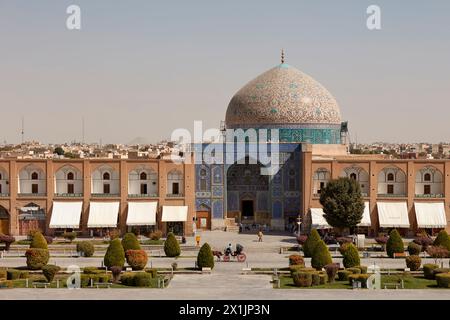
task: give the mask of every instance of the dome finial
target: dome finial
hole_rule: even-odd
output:
[[[284,59],[284,49],[281,49],[281,63],[283,64],[285,60]]]

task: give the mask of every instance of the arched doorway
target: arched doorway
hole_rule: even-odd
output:
[[[9,234],[10,218],[10,216],[8,212],[4,207],[0,206],[0,233],[5,235]]]
[[[19,235],[28,235],[31,230],[40,230],[41,232],[45,232],[46,220],[45,214],[45,210],[34,203],[30,203],[25,206],[19,209]]]
[[[244,224],[267,223],[266,218],[262,221],[261,217],[267,217],[269,212],[267,203],[269,186],[269,175],[261,175],[261,169],[263,166],[259,163],[250,164],[248,156],[244,164],[235,164],[230,167],[227,172],[227,218],[234,218]]]
[[[202,204],[198,209],[196,213],[196,229],[199,230],[210,230],[211,228],[211,210],[207,205],[203,204]]]

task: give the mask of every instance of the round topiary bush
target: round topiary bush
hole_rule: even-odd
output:
[[[181,254],[181,250],[178,242],[174,234],[170,232],[167,237],[166,241],[164,243],[164,251],[167,257],[176,257],[180,255]]]
[[[421,258],[417,255],[412,255],[407,257],[406,256],[405,263],[406,261],[406,266],[412,271],[416,271],[420,269],[421,263]]]
[[[15,280],[20,279],[21,273],[21,271],[19,270],[13,269],[9,269],[5,271],[7,272],[6,280]]]
[[[84,257],[92,257],[95,251],[94,245],[89,241],[80,241],[82,242],[78,242],[76,248],[77,252],[81,252],[82,253]]]
[[[44,275],[47,280],[47,282],[51,283],[53,280],[55,276],[60,270],[61,269],[59,266],[53,265],[47,265],[42,267],[42,271]]]
[[[26,261],[28,269],[34,270],[38,270],[40,269],[48,263],[49,259],[49,251],[46,249],[34,248],[32,249],[28,249],[25,254],[26,256]]]
[[[404,253],[404,244],[402,238],[396,229],[393,229],[390,233],[389,238],[386,245],[386,250],[389,257],[392,258],[394,257],[394,253]]]
[[[30,248],[35,249],[48,249],[47,241],[46,240],[42,234],[41,232],[37,231],[33,233],[33,236],[32,241],[30,245]]]
[[[407,249],[410,256],[417,255],[419,255],[420,254],[422,250],[422,246],[416,243],[412,242],[411,241],[408,245]]]
[[[350,272],[352,274],[360,274],[362,273],[360,268],[358,267],[353,267],[345,269]]]
[[[305,257],[312,257],[312,254],[315,247],[319,241],[321,241],[320,235],[316,229],[312,229],[310,234],[306,240],[302,247],[304,254]]]
[[[304,258],[302,256],[295,254],[289,256],[289,264],[290,266],[295,265],[299,265],[304,267],[305,265]]]
[[[347,247],[342,254],[343,256],[343,264],[345,268],[349,268],[359,266],[360,264],[360,260],[359,253],[356,247],[352,244],[348,244]]]
[[[143,250],[127,250],[125,254],[128,265],[133,269],[131,270],[143,270],[146,266],[148,261],[148,257],[146,252]]]
[[[367,274],[368,268],[368,267],[363,265],[360,265],[356,267],[359,268],[361,270],[361,274]]]
[[[154,230],[156,231],[150,233],[149,236],[150,239],[156,241],[161,239],[162,237],[162,231],[158,230]]]
[[[321,270],[324,266],[332,263],[332,259],[327,246],[326,245],[321,239],[317,244],[312,253],[311,266],[317,270]]]
[[[338,269],[339,271],[339,266],[336,264],[332,264],[334,263],[330,264],[329,264],[324,267],[328,277],[328,281],[329,283],[333,283],[335,280]]]
[[[117,238],[115,239],[110,241],[110,243],[104,257],[104,265],[109,268],[113,266],[116,266],[123,267],[125,263],[125,256],[123,248],[121,243],[119,239]]]
[[[352,274],[351,276],[350,274],[348,278],[350,286],[351,284],[352,286],[354,282],[358,282],[361,283],[361,287],[363,288],[367,288],[367,282],[368,278],[372,275],[366,274]]]
[[[441,288],[450,288],[450,273],[441,273],[436,275],[437,286]]]
[[[137,287],[149,287],[151,286],[152,278],[151,274],[144,272],[139,272],[134,274],[133,285]]]
[[[435,279],[437,274],[446,273],[450,273],[450,268],[437,268],[433,270],[433,276]]]
[[[292,274],[293,281],[295,285],[295,286],[302,287],[311,287],[312,285],[312,273],[310,272],[297,272]]]
[[[129,250],[141,250],[141,248],[138,240],[135,234],[133,233],[126,233],[123,238],[121,243],[125,252]]]
[[[440,268],[439,267],[439,266],[435,264],[424,264],[423,267],[424,277],[427,279],[434,279],[434,272],[433,274],[434,269]]]
[[[338,276],[338,280],[341,281],[348,281],[349,277],[352,273],[350,271],[344,270],[340,270],[337,272]]]
[[[74,239],[75,240],[77,235],[76,232],[65,232],[63,233],[63,237],[66,241],[67,240],[71,243],[72,243]]]
[[[450,238],[448,234],[445,230],[441,230],[436,238],[433,243],[433,245],[439,247],[443,247],[450,251]]]
[[[320,276],[318,272],[316,270],[315,272],[311,272],[312,278],[312,286],[316,286],[320,285]]]
[[[199,269],[204,268],[209,268],[213,269],[214,267],[214,256],[213,256],[211,248],[208,243],[204,243],[200,249],[197,258],[197,265]]]

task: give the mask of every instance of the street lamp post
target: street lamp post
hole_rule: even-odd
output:
[[[298,228],[297,235],[299,238],[300,234],[300,228],[302,221],[300,220],[302,220],[300,216],[297,218],[297,222]]]

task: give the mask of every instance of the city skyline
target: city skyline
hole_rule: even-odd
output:
[[[445,14],[450,7],[448,3],[437,3],[432,7],[419,3],[377,1],[382,13],[382,30],[371,31],[366,28],[366,11],[369,1],[350,1],[343,4],[316,4],[288,1],[276,3],[248,1],[244,4],[233,2],[210,4],[204,1],[189,3],[180,2],[169,4],[135,1],[131,4],[77,1],[81,8],[82,26],[81,31],[70,31],[64,26],[70,1],[29,3],[22,1],[1,1],[0,6],[1,35],[6,49],[1,52],[0,100],[4,119],[0,139],[9,143],[21,143],[21,118],[25,117],[25,140],[36,140],[46,143],[62,143],[82,139],[82,117],[85,122],[85,142],[126,143],[140,137],[151,143],[170,138],[171,131],[177,128],[192,129],[194,120],[203,120],[204,128],[219,127],[231,98],[236,91],[259,74],[280,63],[280,49],[286,50],[286,62],[315,78],[331,92],[339,103],[343,120],[348,121],[352,142],[368,143],[377,141],[396,142],[426,142],[434,143],[450,141],[450,132],[444,130],[448,116],[444,103],[449,102],[450,67],[446,59],[450,54],[449,31]]]

